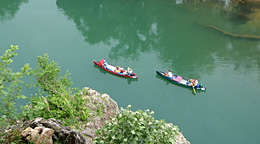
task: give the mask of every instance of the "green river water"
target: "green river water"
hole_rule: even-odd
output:
[[[63,74],[68,69],[75,87],[81,88],[88,86],[102,93],[108,93],[118,104],[120,108],[132,104],[132,110],[143,109],[154,110],[156,119],[161,119],[179,126],[180,130],[189,141],[193,144],[259,144],[260,114],[260,40],[234,38],[223,34],[215,30],[200,25],[212,25],[232,33],[243,34],[260,35],[260,28],[247,25],[246,20],[226,11],[229,7],[222,1],[196,2],[192,1],[183,3],[179,0],[130,0],[78,0],[74,1],[64,0],[23,0],[19,1],[11,0],[0,0],[0,55],[12,44],[19,46],[18,56],[14,58],[14,62],[11,66],[14,70],[18,70],[26,63],[30,63],[30,67],[35,67],[37,57],[45,53],[49,54],[50,59],[59,63]],[[192,89],[185,88],[169,82],[156,75],[156,70],[166,71],[170,69],[175,74],[188,78],[196,78],[207,88],[207,92],[198,92],[195,96]],[[125,67],[130,66],[139,77],[138,81],[118,77],[103,71],[93,65],[93,60],[99,60],[103,58],[109,63]],[[27,96],[38,91],[32,90],[24,90]],[[19,101],[19,104],[24,104],[24,101]]]

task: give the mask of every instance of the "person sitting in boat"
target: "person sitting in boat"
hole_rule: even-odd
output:
[[[188,85],[190,86],[194,86],[192,87],[198,86],[198,82],[197,78],[193,79],[190,79]]]
[[[123,70],[123,75],[128,75],[127,71],[125,70]]]
[[[119,68],[119,72],[122,73],[125,71],[122,67],[120,70]]]
[[[129,76],[133,75],[133,71],[129,66],[127,69],[127,73]]]
[[[104,61],[102,65],[104,68],[107,68],[107,63],[104,59]]]
[[[119,68],[121,67],[116,67],[116,68],[115,72],[118,73],[119,72]]]
[[[171,71],[169,69],[166,74],[165,72],[165,76],[166,76],[172,79],[173,75]]]
[[[119,66],[117,67],[115,72],[119,74],[122,74],[124,70],[124,69]]]
[[[168,77],[172,79],[173,75],[171,71],[169,69],[168,71]]]

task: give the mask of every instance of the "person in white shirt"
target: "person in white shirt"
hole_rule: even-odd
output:
[[[173,75],[171,71],[169,69],[168,71],[168,77],[172,79]]]
[[[173,77],[173,75],[171,71],[169,69],[166,74],[165,72],[164,75],[172,79]]]
[[[127,72],[130,77],[133,73],[133,70],[129,67],[128,66],[127,71]]]

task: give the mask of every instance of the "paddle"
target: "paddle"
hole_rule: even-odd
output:
[[[196,93],[195,89],[192,83],[193,90],[196,95]]]
[[[195,94],[196,94],[196,93],[193,82],[191,80],[190,83],[191,81],[191,85]]]

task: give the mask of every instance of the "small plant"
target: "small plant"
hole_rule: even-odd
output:
[[[134,112],[130,110],[131,106],[130,105],[125,109],[121,108],[121,112],[116,117],[111,120],[111,122],[106,121],[105,125],[102,129],[98,129],[96,134],[99,136],[95,138],[95,143],[175,143],[174,139],[177,134],[178,129],[179,130],[177,126],[173,126],[172,124],[166,124],[164,120],[154,120],[153,116],[154,112],[150,112],[149,110],[144,111],[140,110]]]
[[[9,133],[5,138],[4,143],[14,143],[14,144],[18,143],[22,141],[21,132],[19,128],[15,129],[14,129],[11,131]]]
[[[99,117],[103,117],[101,107],[99,107]]]
[[[0,143],[3,143],[4,141],[3,137],[4,135],[4,131],[8,125],[8,122],[6,120],[6,115],[2,115],[2,117],[0,119],[0,133],[1,131],[0,136]]]
[[[9,69],[9,65],[13,62],[12,58],[17,55],[16,50],[18,50],[18,46],[14,46],[12,45],[11,44],[10,49],[6,50],[4,55],[0,56],[0,115],[4,115],[10,119],[16,119],[18,115],[17,116],[15,104],[18,98],[19,99],[23,99],[27,98],[20,92],[22,92],[21,85],[24,82],[20,79],[22,79],[24,74],[28,74],[29,76],[30,67],[29,69],[29,64],[25,64],[21,69],[21,71],[15,72],[14,73],[10,67]]]

